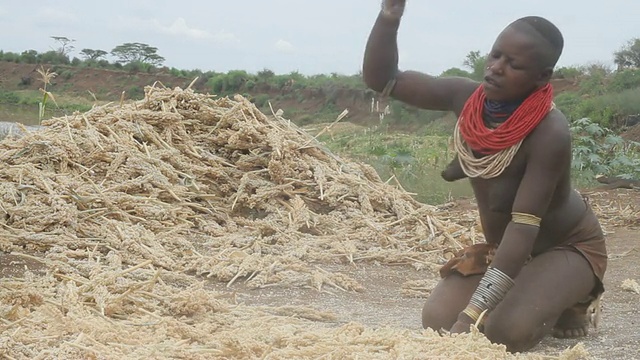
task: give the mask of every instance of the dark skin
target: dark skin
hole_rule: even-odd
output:
[[[564,241],[562,234],[567,234],[580,221],[586,205],[579,194],[572,189],[570,180],[571,150],[570,130],[566,118],[558,110],[552,110],[526,139],[509,167],[500,176],[491,179],[469,178],[476,198],[486,241],[500,244],[491,264],[515,280],[515,285],[484,323],[484,332],[490,340],[505,344],[510,351],[525,351],[538,343],[541,338],[552,331],[559,337],[585,336],[588,326],[586,314],[569,314],[564,311],[588,296],[596,284],[596,278],[587,260],[577,253],[569,250],[544,251]],[[480,83],[464,78],[438,78],[414,71],[397,71],[397,32],[401,17],[384,11],[377,18],[366,46],[363,68],[364,81],[372,89],[380,92],[394,75],[397,81],[391,97],[420,108],[455,112],[459,116],[465,102],[478,86],[484,87],[488,99],[500,101],[522,100],[538,88],[548,83],[553,72],[553,65],[544,66],[549,56],[549,44],[525,24],[510,25],[498,36],[489,56],[484,82]],[[423,327],[437,330],[444,329],[455,333],[468,331],[473,320],[462,313],[482,277],[451,275],[439,283],[426,302],[423,311]],[[510,222],[512,211],[532,214],[544,219],[541,227]],[[443,177],[451,182],[465,176],[456,160],[443,171]],[[404,0],[387,0],[393,6],[404,6]],[[525,265],[530,254],[539,255]]]

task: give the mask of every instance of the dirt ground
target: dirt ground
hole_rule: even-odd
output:
[[[245,288],[240,281],[230,289],[236,292],[237,301],[250,305],[267,305],[272,306],[293,305],[306,306],[336,314],[336,324],[356,322],[372,327],[389,326],[413,329],[421,329],[420,315],[425,296],[408,296],[402,287],[409,281],[431,280],[431,285],[438,281],[434,274],[425,270],[419,271],[408,267],[388,266],[373,264],[357,264],[352,266],[338,266],[328,270],[347,273],[357,279],[366,289],[361,293],[333,291],[320,293],[314,290],[297,288],[279,289],[271,288],[255,290]],[[557,339],[547,336],[532,352],[553,356],[564,350],[582,342],[594,359],[640,359],[640,294],[624,289],[621,284],[628,279],[640,281],[640,255],[638,226],[623,227],[610,225],[604,220],[604,228],[608,236],[608,250],[610,259],[605,279],[605,294],[602,299],[601,318],[597,329],[591,328],[589,336],[579,339]],[[640,191],[628,191],[621,193],[614,190],[607,193],[599,193],[597,201],[623,199],[627,204],[617,204],[624,208],[628,205],[636,206],[640,205]],[[468,208],[474,206],[464,199],[458,206]],[[211,284],[215,288],[223,289],[225,285]]]
[[[289,305],[310,307],[318,310],[335,314],[335,326],[353,322],[372,327],[392,326],[396,328],[421,329],[420,314],[426,292],[419,288],[413,288],[414,293],[407,293],[407,282],[427,280],[427,287],[432,287],[437,281],[435,274],[427,270],[419,271],[410,267],[360,263],[353,265],[340,265],[324,269],[348,274],[358,280],[364,288],[363,292],[319,291],[311,289],[273,287],[261,289],[248,289],[240,280],[229,288],[220,283],[210,283],[211,289],[234,292],[237,303],[259,306],[282,306]],[[598,193],[591,202],[598,206],[607,206],[608,212],[601,217],[608,239],[609,264],[605,279],[606,291],[602,301],[602,317],[597,329],[592,329],[587,337],[579,339],[558,339],[547,337],[531,351],[542,355],[555,356],[562,351],[582,342],[593,359],[640,359],[640,295],[621,286],[625,280],[630,279],[640,282],[640,252],[637,231],[640,226],[640,219],[631,219],[631,226],[616,225],[620,220],[615,217],[631,208],[640,208],[640,190],[612,190]],[[40,264],[34,259],[27,259],[0,253],[0,277],[21,277],[26,267],[38,272]],[[462,212],[471,210],[474,204],[467,200],[458,200],[456,206]]]

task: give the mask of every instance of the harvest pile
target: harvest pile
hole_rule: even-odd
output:
[[[252,287],[306,287],[321,290],[326,287],[348,291],[361,290],[361,285],[347,274],[330,272],[322,267],[336,263],[375,262],[433,269],[452,252],[479,239],[472,227],[452,222],[436,207],[417,203],[406,193],[382,181],[370,166],[342,160],[280,116],[266,116],[243,97],[216,99],[188,90],[153,87],[147,87],[144,100],[129,104],[114,104],[95,108],[88,112],[47,120],[39,131],[5,139],[0,146],[0,251],[39,265],[21,276],[0,278],[0,355],[10,359],[87,358],[330,358],[391,358],[436,355],[446,358],[506,358],[504,347],[492,345],[476,333],[454,338],[400,329],[369,329],[359,324],[331,325],[335,315],[301,307],[252,307],[234,303],[232,292],[213,291],[207,284],[212,281],[232,284],[242,281]]]

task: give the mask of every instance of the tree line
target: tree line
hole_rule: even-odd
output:
[[[70,54],[76,48],[73,44],[76,40],[60,36],[50,36],[58,45],[57,49],[44,52],[39,52],[32,49],[23,51],[22,53],[6,52],[0,50],[0,60],[18,63],[37,64],[64,65],[71,65],[76,66],[81,65],[105,68],[121,68],[127,65],[141,71],[149,71],[164,64],[165,58],[158,54],[158,48],[144,43],[134,42],[124,43],[114,47],[110,52],[100,49],[83,48],[79,52],[79,57],[71,57]],[[106,58],[109,54],[116,60],[111,62]]]

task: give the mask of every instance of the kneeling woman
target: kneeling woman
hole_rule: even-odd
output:
[[[567,118],[553,106],[553,90],[550,79],[563,48],[563,38],[559,30],[546,19],[532,16],[519,19],[510,24],[499,34],[489,54],[483,82],[457,77],[433,77],[419,72],[398,70],[397,33],[405,4],[405,0],[385,0],[371,32],[365,52],[363,71],[364,80],[369,87],[383,94],[420,108],[453,112],[459,117],[454,136],[458,157],[442,174],[449,181],[468,178],[474,190],[486,242],[463,250],[440,270],[442,279],[425,303],[422,314],[424,328],[464,333],[484,313],[481,329],[490,340],[506,345],[510,351],[525,351],[534,346],[547,334],[563,337],[585,336],[589,326],[588,308],[603,294],[602,280],[607,266],[606,248],[602,230],[588,203],[571,186],[571,135]]]

